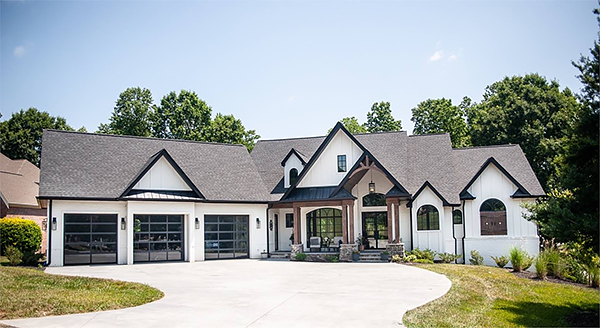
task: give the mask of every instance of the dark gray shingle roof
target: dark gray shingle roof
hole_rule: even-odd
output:
[[[207,200],[224,201],[268,201],[270,197],[256,168],[245,147],[241,145],[232,145],[184,141],[71,132],[48,130],[43,133],[40,187],[40,197],[50,198],[63,197],[90,198],[118,198],[125,190],[149,159],[159,151],[165,149]]]
[[[369,134],[358,134],[354,136],[390,173],[404,187],[412,194],[416,193],[427,180],[450,204],[460,204],[460,192],[488,159],[493,157],[534,196],[543,195],[543,190],[519,146],[514,145],[457,149],[452,148],[449,134],[436,134],[407,136],[406,131]],[[251,155],[268,190],[273,191],[272,200],[279,199],[283,192],[281,182],[284,172],[280,162],[292,148],[300,151],[310,158],[326,137],[320,137],[266,140],[262,140],[258,142]]]

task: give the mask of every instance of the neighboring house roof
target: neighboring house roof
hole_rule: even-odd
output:
[[[238,145],[112,135],[46,130],[43,135],[42,144],[40,198],[78,198],[101,199],[119,199],[135,179],[162,150],[166,152],[207,201],[267,202],[270,197],[253,161],[244,146]],[[162,197],[155,193],[134,194],[136,199]],[[181,199],[190,195],[177,194],[166,196]],[[273,161],[278,165],[280,160]]]
[[[39,206],[36,198],[38,194],[39,185],[40,171],[35,165],[28,161],[23,159],[17,160],[13,160],[0,153],[0,193],[7,202],[9,207],[18,205],[23,206]]]
[[[529,194],[522,194],[520,190],[516,195],[520,197],[537,197],[545,194],[525,156],[518,145],[511,145],[452,149],[450,138],[448,133],[408,136],[405,131],[367,134],[354,134],[355,139],[378,160],[385,169],[413,196],[425,187],[433,188],[446,205],[459,205],[461,192],[487,161],[492,157],[520,184],[524,187]],[[323,136],[319,137],[268,140],[259,140],[251,155],[267,188],[271,193],[271,200],[278,200],[288,190],[283,187],[284,170],[279,161],[290,153],[291,149],[298,149],[311,158],[327,138]],[[315,194],[303,190],[301,198],[305,198],[307,194]],[[398,190],[389,192],[391,194],[403,194]],[[295,190],[289,193],[288,197],[296,194]],[[321,195],[325,195],[324,190],[319,190]]]

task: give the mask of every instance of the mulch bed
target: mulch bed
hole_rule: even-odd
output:
[[[564,284],[582,287],[585,288],[594,288],[588,285],[575,282],[568,280],[561,279],[551,276],[547,276],[545,280],[546,281],[555,283]],[[513,273],[512,269],[504,268],[504,270],[505,270],[520,278],[535,280],[542,280],[537,277],[536,273],[528,271],[514,272]],[[600,288],[596,288],[594,289],[598,289]]]

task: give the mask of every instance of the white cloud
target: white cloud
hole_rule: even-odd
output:
[[[441,50],[437,51],[436,51],[433,55],[429,57],[429,61],[436,61],[440,60],[443,56],[443,51]]]
[[[454,60],[458,59],[457,58],[457,55],[453,55],[455,54],[451,55],[448,59],[449,61]]]
[[[20,58],[24,56],[26,52],[26,50],[24,46],[18,46],[14,49],[13,53],[15,57]]]

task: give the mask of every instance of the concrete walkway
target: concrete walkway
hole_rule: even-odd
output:
[[[224,260],[193,263],[176,263],[142,264],[126,266],[87,266],[48,268],[48,273],[107,278],[145,283],[162,290],[166,295],[163,299],[139,307],[109,311],[61,316],[4,321],[10,325],[20,327],[235,327],[398,327],[406,310],[419,306],[443,295],[449,290],[451,283],[446,277],[426,270],[402,265],[383,263],[318,263],[247,260]]]

